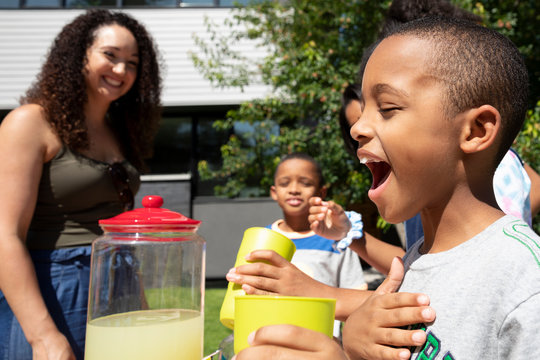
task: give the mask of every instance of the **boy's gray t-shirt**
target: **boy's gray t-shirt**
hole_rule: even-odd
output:
[[[436,320],[432,323],[418,325],[426,328],[428,339],[425,345],[415,349],[411,359],[445,359],[540,359],[540,238],[523,220],[507,215],[495,222],[475,237],[450,250],[441,253],[421,255],[418,251],[423,242],[422,238],[404,256],[405,276],[399,292],[417,292],[427,294],[436,313]]]

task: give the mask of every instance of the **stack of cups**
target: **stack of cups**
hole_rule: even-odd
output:
[[[264,249],[273,250],[284,258],[290,261],[296,249],[295,245],[290,239],[279,233],[268,228],[256,227],[246,229],[239,249],[234,267],[249,263],[245,259],[246,255],[255,250],[260,250]],[[245,294],[240,285],[229,282],[226,294],[220,312],[220,320],[223,325],[231,329],[234,329],[235,309],[235,297],[240,296],[244,296]]]
[[[290,324],[321,332],[332,338],[335,313],[335,299],[288,296],[278,296],[246,295],[241,286],[230,282],[221,308],[220,319],[223,325],[234,330],[234,352],[237,353],[248,346],[247,338],[250,333],[265,325],[284,324]],[[246,264],[245,256],[255,250],[266,249],[273,250],[289,261],[291,260],[296,248],[293,242],[281,234],[266,228],[254,227],[246,230],[238,252],[235,267]]]

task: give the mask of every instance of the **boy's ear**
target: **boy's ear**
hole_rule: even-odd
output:
[[[501,117],[499,111],[491,105],[481,105],[483,106],[466,111],[464,115],[465,116],[463,130],[463,134],[460,147],[466,153],[473,153],[482,151],[492,146],[496,139],[501,125]]]
[[[277,201],[278,200],[277,197],[276,189],[274,185],[273,184],[270,188],[270,194],[273,200]]]

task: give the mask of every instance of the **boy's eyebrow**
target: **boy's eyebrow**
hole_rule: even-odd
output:
[[[397,89],[387,84],[381,83],[383,84],[376,84],[373,88],[373,96],[377,96],[386,93],[394,94],[395,95],[405,97],[409,97],[409,93],[403,90]]]

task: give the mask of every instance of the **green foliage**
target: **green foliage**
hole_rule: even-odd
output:
[[[261,81],[274,89],[272,96],[244,103],[237,109],[229,111],[226,119],[215,124],[218,129],[231,130],[238,121],[251,124],[251,131],[231,136],[229,142],[222,147],[223,165],[220,169],[209,169],[207,163],[199,163],[200,178],[223,180],[223,185],[215,186],[216,195],[234,197],[243,194],[246,188],[254,188],[252,195],[258,196],[267,195],[276,165],[281,155],[294,151],[303,151],[312,155],[321,163],[325,177],[332,186],[330,196],[343,204],[362,200],[372,180],[369,172],[345,152],[337,121],[342,89],[355,79],[362,52],[374,39],[388,2],[362,1],[293,0],[284,5],[280,2],[268,1],[237,9],[234,14],[225,24],[233,33],[220,36],[219,30],[208,21],[209,39],[196,38],[200,51],[192,56],[195,66],[218,87],[236,86],[242,89],[247,85]],[[244,41],[255,41],[263,48],[266,55],[256,63],[250,63],[238,52],[233,50],[235,45]]]
[[[272,182],[273,171],[281,155],[294,151],[305,151],[313,156],[321,163],[325,177],[331,185],[329,196],[344,206],[363,200],[371,183],[371,174],[345,151],[338,126],[338,114],[342,89],[355,80],[363,51],[374,40],[390,1],[341,0],[337,1],[317,0],[291,0],[287,1],[268,1],[237,8],[233,16],[224,23],[233,33],[222,34],[212,23],[207,24],[212,37],[205,40],[197,38],[200,51],[192,56],[195,65],[214,85],[223,87],[234,86],[243,89],[248,85],[261,82],[273,88],[272,96],[243,103],[238,109],[229,111],[225,119],[215,123],[216,128],[230,131],[239,122],[251,125],[251,131],[234,134],[222,148],[223,167],[210,170],[205,162],[199,164],[201,179],[220,179],[223,184],[215,188],[216,195],[234,197],[245,193],[245,189],[254,189],[250,194],[256,196],[266,195]],[[485,25],[501,31],[516,43],[524,55],[530,70],[532,87],[531,105],[539,101],[540,46],[536,28],[540,14],[535,1],[455,0],[456,4],[481,16]],[[538,135],[538,108],[529,115],[525,129],[517,143],[520,154],[535,168],[539,170]],[[259,60],[251,63],[236,50],[234,45],[251,40],[259,45],[264,56]]]
[[[203,355],[209,355],[219,348],[219,345],[222,340],[232,333],[232,331],[221,324],[220,320],[220,310],[226,291],[226,287],[224,288],[206,288],[205,293],[204,328],[204,350]]]
[[[540,99],[540,36],[538,36],[538,25],[540,22],[540,3],[536,0],[464,0],[456,0],[456,4],[481,16],[485,25],[491,28],[499,31],[510,38],[519,48],[525,59],[529,73],[531,88],[531,109]]]

